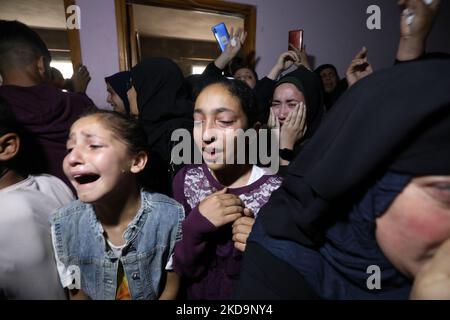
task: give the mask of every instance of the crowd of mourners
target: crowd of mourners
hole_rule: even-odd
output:
[[[51,56],[43,40],[22,22],[0,20],[0,260],[0,299],[192,300],[276,299],[450,299],[450,96],[450,54],[426,52],[426,42],[441,1],[427,5],[421,0],[401,0],[399,4],[416,15],[411,24],[402,13],[397,56],[391,67],[373,71],[365,46],[351,60],[343,80],[331,63],[311,69],[304,47],[282,52],[267,76],[259,79],[254,66],[238,58],[247,35],[242,29],[230,31],[231,42],[201,75],[184,76],[177,64],[166,58],[145,58],[131,69],[104,78],[111,110],[98,109],[85,93],[91,77],[86,66],[77,66],[73,78],[65,80],[57,70],[50,68]],[[277,163],[276,169],[249,155],[255,145]],[[238,132],[251,132],[262,133],[238,142]],[[183,142],[173,138],[179,130],[190,133]],[[182,150],[183,163],[175,161],[176,151]],[[236,161],[240,149],[244,149],[243,161]],[[193,161],[200,154],[201,162]]]

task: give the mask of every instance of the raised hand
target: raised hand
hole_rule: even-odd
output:
[[[82,65],[81,65],[76,68],[72,77],[72,81],[74,92],[85,93],[88,85],[91,80],[90,74],[86,66]]]
[[[364,46],[359,53],[354,57],[347,70],[346,75],[349,88],[350,87],[363,78],[373,73],[373,69],[367,58],[368,49]]]
[[[238,28],[238,29],[235,34],[233,26],[230,30],[230,40],[227,46],[224,51],[225,52],[232,58],[234,58],[238,53],[244,44],[247,37],[247,32],[245,32],[242,28]]]
[[[297,67],[301,65],[311,71],[312,70],[308,60],[308,57],[306,52],[306,48],[305,44],[301,49],[299,49],[291,44],[289,44],[289,47],[294,51],[295,51],[299,59],[295,64]]]
[[[427,4],[422,0],[400,0],[399,5],[405,8],[402,13],[401,17],[400,22],[401,37],[419,37],[425,39],[431,29],[433,22],[434,18],[437,14],[440,3],[440,0],[433,0],[432,4]],[[409,26],[408,21],[408,15],[414,15],[414,19],[412,19],[412,22]]]
[[[272,80],[276,80],[281,73],[282,72],[288,69],[293,65],[300,62],[300,58],[295,51],[291,50],[286,52],[285,52],[280,55],[276,63],[267,77]]]
[[[425,51],[425,46],[427,37],[432,27],[435,18],[439,9],[440,4],[440,0],[434,0],[430,5],[425,4],[423,0],[400,0],[398,4],[404,8],[400,20],[400,39],[397,54],[397,60],[402,61],[407,61],[419,58]],[[414,17],[411,24],[407,24],[412,14]]]
[[[224,51],[221,54],[214,62],[219,69],[223,70],[232,59],[234,59],[241,49],[247,37],[247,32],[240,28],[235,33],[234,28],[230,28],[230,40]]]

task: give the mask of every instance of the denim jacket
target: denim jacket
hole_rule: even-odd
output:
[[[184,210],[180,204],[162,194],[152,193],[141,191],[141,207],[137,215],[128,226],[124,234],[125,245],[121,258],[117,258],[106,242],[102,225],[97,219],[92,205],[79,201],[75,201],[57,211],[51,219],[53,240],[56,257],[60,265],[59,270],[63,286],[72,289],[81,289],[92,299],[112,300],[116,298],[118,266],[121,261],[128,283],[129,289],[132,299],[157,299],[162,292],[164,284],[163,279],[166,265],[173,252],[175,242],[181,238],[181,222],[184,218]],[[64,269],[62,273],[61,264]]]

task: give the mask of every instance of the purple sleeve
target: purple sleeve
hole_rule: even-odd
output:
[[[209,264],[208,262],[211,258],[211,254],[208,254],[207,246],[208,238],[208,234],[215,232],[217,229],[210,221],[201,214],[197,207],[191,211],[187,217],[182,223],[182,239],[175,245],[174,256],[174,269],[178,275],[193,278],[199,277],[205,270]],[[215,251],[212,251],[212,255],[214,255]]]

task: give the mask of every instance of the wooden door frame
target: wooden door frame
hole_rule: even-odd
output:
[[[244,28],[247,33],[247,38],[242,49],[245,56],[250,56],[255,53],[256,43],[256,6],[235,3],[218,0],[127,0],[115,0],[117,29],[119,53],[119,63],[121,71],[129,70],[136,61],[136,57],[132,57],[132,52],[137,50],[130,50],[135,40],[134,30],[130,30],[129,25],[129,20],[132,16],[131,4],[138,4],[178,9],[192,10],[224,14],[222,13],[242,16],[244,20]]]
[[[121,71],[129,70],[131,66],[130,65],[131,62],[130,57],[131,52],[130,47],[130,38],[127,34],[129,29],[127,23],[128,18],[127,15],[127,7],[126,0],[115,0],[115,5],[116,21],[118,41],[119,59],[119,67]]]

